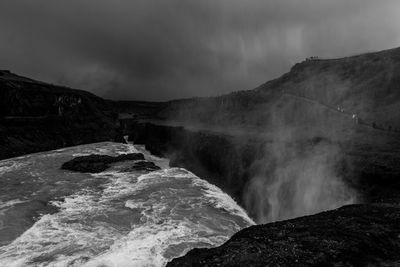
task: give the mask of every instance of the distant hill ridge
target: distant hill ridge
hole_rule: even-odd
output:
[[[251,130],[257,132],[267,132],[276,128],[279,123],[296,127],[320,126],[325,127],[349,127],[354,121],[353,115],[357,115],[357,120],[370,127],[391,131],[400,130],[400,61],[400,48],[337,59],[316,59],[306,60],[293,66],[289,72],[276,79],[267,82],[252,90],[240,91],[216,97],[194,98],[164,102],[112,101],[103,99],[88,92],[50,84],[23,77],[6,70],[0,70],[0,136],[1,158],[70,145],[99,141],[120,139],[121,134],[118,123],[118,113],[137,114],[136,118],[156,120],[189,126],[203,127],[209,129],[218,128],[229,132],[233,129]]]
[[[387,129],[392,128],[400,128],[400,98],[400,48],[396,48],[379,52],[363,54],[355,56],[337,59],[317,59],[304,61],[293,66],[289,72],[276,79],[267,82],[252,90],[240,91],[218,97],[200,98],[169,102],[166,108],[159,113],[162,118],[185,122],[212,125],[229,125],[239,127],[268,127],[276,114],[286,117],[291,114],[293,121],[309,120],[302,115],[311,111],[311,116],[324,111],[307,107],[294,99],[290,100],[286,96],[291,95],[310,99],[325,105],[342,109],[347,113],[356,114],[364,120]],[[330,120],[324,114],[320,120]]]

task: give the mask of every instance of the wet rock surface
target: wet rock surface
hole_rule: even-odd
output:
[[[69,161],[64,163],[61,168],[67,170],[79,172],[90,173],[98,173],[104,171],[110,167],[110,164],[117,162],[131,160],[144,160],[144,155],[141,153],[128,153],[130,154],[125,154],[113,157],[114,156],[102,155],[93,155],[77,157]]]
[[[122,172],[140,171],[144,171],[148,172],[149,171],[154,171],[162,169],[154,163],[149,161],[139,161],[137,162],[136,162],[130,167],[122,170]]]
[[[350,205],[331,211],[285,221],[249,227],[237,233],[228,241],[220,247],[208,249],[193,249],[183,257],[172,260],[167,266],[298,266],[398,266],[400,262],[400,205],[388,204],[365,204],[363,205]]]

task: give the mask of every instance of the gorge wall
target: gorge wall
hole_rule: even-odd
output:
[[[160,125],[149,123],[136,123],[131,128],[130,140],[137,144],[144,144],[151,153],[169,158],[172,166],[184,167],[221,188],[247,209],[248,213],[258,222],[266,222],[290,218],[307,214],[312,214],[325,210],[356,202],[393,202],[398,200],[397,193],[400,189],[400,185],[397,179],[400,169],[395,162],[400,159],[400,154],[396,150],[389,152],[387,146],[400,147],[397,136],[385,136],[383,144],[365,143],[365,129],[355,135],[364,136],[345,142],[340,142],[323,137],[298,140],[288,143],[283,143],[285,150],[279,150],[287,156],[276,158],[276,143],[260,136],[231,135],[201,130],[189,130],[183,127]],[[381,134],[371,130],[369,139],[378,140],[376,134],[382,138]],[[293,172],[282,172],[281,166],[293,168]],[[275,193],[262,191],[266,188],[270,190],[275,186]]]

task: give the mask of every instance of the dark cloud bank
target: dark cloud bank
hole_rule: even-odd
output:
[[[183,97],[216,95],[232,91],[252,88],[289,70],[290,66],[308,56],[337,57],[400,46],[400,1],[396,0],[224,0],[82,0],[57,1],[51,0],[5,0],[0,2],[0,67],[38,79],[84,89],[112,99],[163,100]]]

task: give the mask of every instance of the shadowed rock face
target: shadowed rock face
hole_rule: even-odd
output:
[[[372,205],[351,205],[335,210],[291,220],[249,227],[237,233],[228,241],[220,247],[208,249],[194,249],[184,256],[173,260],[166,266],[300,266],[392,266],[400,264],[400,207],[396,205],[376,204]]]
[[[93,155],[77,157],[63,164],[61,168],[67,170],[86,173],[98,173],[104,171],[109,168],[109,164],[122,161],[133,160],[144,160],[144,155],[140,153],[131,153],[127,154],[121,155],[114,157],[106,155]]]

